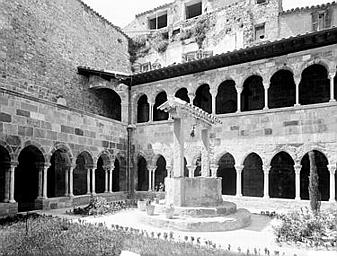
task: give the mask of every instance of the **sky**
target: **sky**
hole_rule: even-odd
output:
[[[108,20],[114,24],[122,28],[131,22],[134,18],[136,14],[146,11],[167,3],[173,2],[175,0],[81,0],[84,2],[95,10]],[[308,6],[332,2],[333,0],[329,1],[325,0],[283,0],[283,9],[286,10],[293,8],[299,7]]]

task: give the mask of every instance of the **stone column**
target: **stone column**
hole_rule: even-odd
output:
[[[154,167],[152,171],[152,191],[155,191],[155,175],[156,167]]]
[[[172,170],[173,170],[172,166],[166,166],[167,173],[167,177],[171,178],[172,176]]]
[[[336,73],[336,71],[329,73],[330,85],[330,101],[328,101],[332,103],[337,101],[336,100],[334,97],[334,80]]]
[[[329,202],[336,202],[335,195],[336,197],[335,190],[335,177],[336,169],[336,165],[329,165],[328,167],[330,174],[330,195]]]
[[[149,182],[148,191],[152,191],[152,168],[151,168],[147,171],[149,171]]]
[[[210,165],[211,173],[211,177],[216,178],[217,176],[217,171],[219,167],[219,165],[217,164],[212,164]]]
[[[91,169],[87,168],[87,194],[90,194],[90,170]]]
[[[69,171],[69,196],[72,197],[74,196],[73,191],[73,173],[75,166],[70,166]]]
[[[268,166],[263,166],[264,178],[264,194],[263,198],[267,199],[270,198],[269,195],[269,176],[270,168],[272,167]]]
[[[264,89],[264,95],[265,103],[264,110],[268,110],[269,109],[268,104],[269,99],[268,95],[269,85],[270,87],[269,83],[265,82],[263,83]]]
[[[104,193],[108,193],[109,189],[109,168],[107,167],[102,168],[104,169],[105,173],[105,189]]]
[[[128,103],[128,99],[126,98],[127,99],[123,99],[121,105],[121,120],[122,122],[127,123],[128,121],[128,109],[129,105]]]
[[[201,135],[203,147],[202,151],[201,162],[201,176],[204,177],[209,177],[210,175],[210,165],[209,146],[209,130],[207,129],[202,129],[201,131]]]
[[[241,98],[242,88],[240,87],[236,87],[237,95],[237,112],[240,113],[241,111]]]
[[[189,178],[194,178],[194,171],[196,167],[195,165],[188,165],[187,167],[189,171]]]
[[[91,177],[92,175],[91,182],[91,194],[94,195],[96,194],[95,187],[95,177],[96,167],[92,167],[91,172]]]
[[[38,197],[36,198],[41,199],[43,196],[43,176],[44,164],[42,163],[37,163],[38,173]]]
[[[295,200],[301,200],[300,195],[300,174],[302,166],[303,165],[297,164],[296,164],[294,165],[295,175]]]
[[[10,175],[9,180],[9,203],[15,203],[14,195],[15,191],[15,170],[18,164],[17,162],[11,162],[10,170],[9,171]]]
[[[43,199],[47,199],[47,184],[48,170],[50,166],[49,164],[45,164],[44,166],[43,173],[43,186],[42,197]]]
[[[184,177],[184,145],[183,124],[183,119],[181,118],[177,118],[175,119],[174,119],[173,146],[173,177]]]
[[[109,171],[109,193],[112,193],[112,181],[113,171],[115,167],[113,166],[115,165],[112,165]]]
[[[69,196],[69,169],[66,169],[65,172],[65,196]]]
[[[244,168],[244,166],[242,165],[238,165],[240,166],[235,166],[236,171],[237,175],[236,192],[236,196],[238,197],[242,197],[242,172]]]
[[[215,88],[213,89],[214,88],[210,89],[211,96],[212,100],[212,114],[215,115],[216,115],[216,102],[217,90]]]
[[[296,106],[294,107],[300,106],[299,97],[300,96],[299,93],[299,86],[301,81],[301,77],[294,77],[294,80],[296,88],[296,101],[294,106]]]
[[[149,101],[149,122],[153,122],[153,109],[154,103]]]

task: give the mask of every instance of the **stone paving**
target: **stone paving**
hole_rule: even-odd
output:
[[[274,236],[272,230],[272,225],[278,221],[258,214],[252,214],[252,224],[248,227],[238,230],[223,232],[186,232],[174,231],[174,240],[179,241],[183,241],[186,236],[195,238],[200,237],[202,241],[211,241],[224,248],[228,248],[229,244],[232,251],[238,251],[238,247],[243,252],[249,251],[253,253],[255,247],[263,256],[265,248],[268,248],[272,256],[276,250],[282,255],[287,255],[292,256],[295,254],[298,256],[335,256],[337,249],[329,251],[323,251],[295,248],[288,245],[279,246],[274,240]],[[158,228],[143,224],[140,220],[145,213],[136,209],[132,210],[123,211],[114,215],[109,215],[97,217],[84,217],[80,219],[90,223],[105,223],[109,228],[112,225],[118,225],[143,230],[149,233],[153,232],[158,233],[168,232],[172,231],[162,228]],[[294,208],[308,205],[307,202],[296,202],[288,200],[276,200],[271,203],[265,202],[261,199],[252,198],[246,199],[225,196],[224,200],[231,200],[238,204],[238,208],[243,206],[253,213],[258,213],[261,211],[271,211],[284,212]],[[74,216],[65,214],[66,209],[58,209],[49,211],[43,211],[43,213],[75,220],[80,218]],[[332,205],[323,202],[323,208],[327,208]]]

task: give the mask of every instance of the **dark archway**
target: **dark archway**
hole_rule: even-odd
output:
[[[120,161],[116,158],[114,162],[114,169],[112,173],[112,190],[113,192],[117,192],[120,191]]]
[[[137,190],[140,191],[148,191],[149,187],[149,172],[147,168],[147,162],[144,157],[140,156],[139,155],[137,163],[138,177],[138,183]]]
[[[263,197],[264,187],[264,175],[262,167],[263,163],[261,158],[260,157],[260,156],[255,153],[250,153],[246,158],[244,162],[244,168],[242,174],[242,191],[244,196],[261,197]]]
[[[156,96],[155,103],[153,107],[153,121],[157,121],[168,120],[169,116],[169,115],[167,112],[157,109],[158,107],[167,101],[167,96],[166,92],[162,91]]]
[[[188,92],[187,88],[183,88],[179,89],[175,94],[175,98],[176,97],[189,103],[190,103],[190,98],[189,100]]]
[[[194,177],[197,177],[201,176],[201,156],[197,156],[199,157],[197,158],[195,164],[196,166],[194,172]]]
[[[269,193],[270,197],[275,198],[280,198],[295,199],[295,179],[294,162],[292,158],[287,152],[281,152],[274,156],[271,162],[271,167],[269,175]]]
[[[268,91],[268,99],[269,97],[268,105],[271,109],[275,108],[290,107],[295,105],[296,101],[296,87],[293,76],[292,72],[288,70],[278,70],[272,77],[270,81],[270,87]]]
[[[187,167],[187,161],[185,157],[184,158],[184,177],[189,177],[189,169]]]
[[[217,172],[217,177],[221,177],[222,179],[222,194],[225,195],[235,195],[236,193],[236,180],[237,178],[235,166],[235,160],[234,158],[231,154],[227,153],[221,157],[218,163],[219,166]]]
[[[263,81],[262,77],[255,75],[253,75],[246,79],[243,85],[243,90],[241,94],[241,111],[248,111],[259,110],[263,109],[265,104],[264,101],[264,90]]]
[[[74,195],[83,195],[87,193],[90,193],[90,189],[88,192],[87,188],[89,182],[89,184],[91,189],[91,185],[90,180],[91,179],[87,180],[87,176],[88,170],[90,170],[93,166],[93,161],[91,155],[87,152],[81,152],[83,153],[79,154],[76,160],[76,166],[73,173],[73,189]]]
[[[220,84],[216,98],[216,114],[222,114],[233,113],[237,111],[237,92],[235,86],[235,82],[232,80],[227,80]]]
[[[105,162],[104,164],[104,160],[103,156],[100,156],[97,161],[97,168],[95,171],[95,187],[96,193],[103,193],[105,192],[106,182],[105,180],[106,174],[105,168],[106,164]]]
[[[314,150],[315,162],[316,162],[317,170],[319,178],[319,190],[321,194],[321,201],[325,201],[329,200],[330,194],[330,174],[327,165],[328,165],[328,161],[325,155],[322,153],[318,151]],[[305,199],[305,200],[309,199],[309,195],[308,188],[309,184],[310,168],[309,156],[308,153],[302,158],[301,162],[302,168],[301,167],[300,180],[300,195],[301,199]]]
[[[18,202],[18,211],[27,211],[35,209],[35,200],[37,199],[39,190],[39,172],[42,168],[43,171],[45,161],[42,152],[36,147],[31,145],[24,148],[20,153],[18,158],[19,164],[15,171],[15,190],[14,197],[16,202]]]
[[[99,101],[99,106],[98,111],[100,111],[103,116],[119,121],[121,121],[121,99],[119,95],[113,90],[106,88],[95,89],[95,93]]]
[[[306,105],[320,103],[328,102],[330,98],[330,82],[328,76],[327,69],[323,66],[318,64],[314,64],[305,69],[302,74],[302,78],[299,87],[299,100],[301,105]]]
[[[0,202],[3,202],[5,198],[6,176],[6,171],[7,173],[10,167],[10,163],[11,159],[8,151],[5,147],[1,146],[0,147]],[[8,197],[7,199],[9,199]]]
[[[209,113],[212,113],[212,97],[210,93],[210,89],[209,85],[205,84],[203,84],[197,89],[195,99],[194,98],[193,104],[198,107]]]
[[[68,154],[66,150],[61,149],[57,149],[52,155],[50,161],[51,165],[49,169],[48,168],[47,181],[47,196],[50,198],[56,197],[67,196],[66,193],[66,174],[67,176],[71,165],[71,162]],[[69,178],[68,181],[69,183]]]
[[[155,183],[154,185],[155,191],[158,191],[160,187],[161,184],[164,184],[164,181],[167,176],[166,163],[166,161],[164,157],[163,156],[159,156],[156,162],[155,177]]]
[[[149,106],[148,99],[146,95],[142,95],[139,99],[137,103],[137,123],[141,123],[148,122],[149,120]]]

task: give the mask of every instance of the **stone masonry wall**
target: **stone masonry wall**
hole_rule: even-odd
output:
[[[105,102],[89,89],[87,78],[77,75],[77,66],[88,66],[99,69],[115,70],[121,72],[130,72],[128,49],[128,38],[118,29],[101,18],[79,0],[42,0],[38,1],[22,0],[14,0],[12,1],[0,1],[0,85],[4,88],[50,101],[56,103],[56,97],[62,95],[66,100],[69,106],[78,109],[105,115],[101,106]]]

